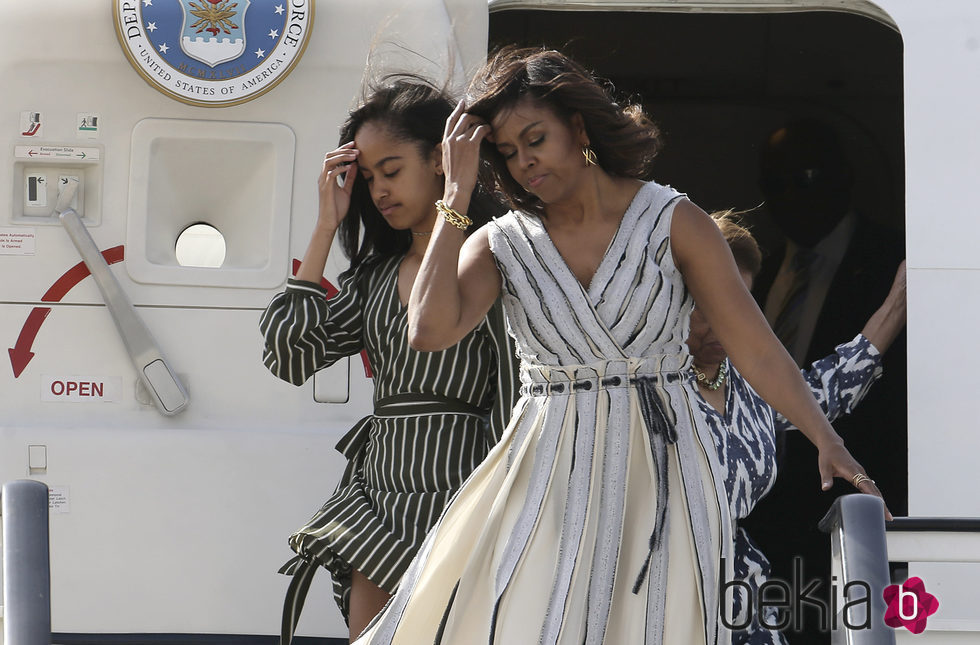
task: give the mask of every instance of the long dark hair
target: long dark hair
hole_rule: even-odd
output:
[[[490,122],[498,114],[513,107],[521,99],[528,96],[545,103],[560,117],[569,120],[577,113],[582,116],[591,147],[596,154],[598,165],[610,175],[650,180],[652,162],[660,148],[659,130],[638,105],[619,106],[613,98],[611,84],[601,83],[579,64],[559,52],[552,50],[507,46],[497,51],[473,80],[467,93],[467,111]],[[545,205],[510,176],[503,157],[489,141],[485,141],[482,150],[485,158],[489,160],[496,183],[514,208],[542,215]]]
[[[427,158],[442,141],[445,124],[454,107],[454,103],[446,93],[420,77],[400,74],[386,77],[370,91],[360,106],[351,112],[341,129],[339,145],[353,141],[360,128],[368,123],[377,123],[397,139],[416,144],[422,157]],[[412,233],[408,230],[397,230],[391,227],[376,208],[365,180],[358,174],[354,179],[349,212],[339,226],[340,247],[351,262],[351,269],[356,269],[361,263],[377,261],[406,253],[412,244]],[[472,198],[469,216],[474,222],[474,229],[484,223],[501,209],[481,191]]]

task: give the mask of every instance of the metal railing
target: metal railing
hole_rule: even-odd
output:
[[[2,560],[3,564],[3,594],[4,604],[3,633],[5,645],[51,645],[49,536],[48,511],[48,489],[45,484],[31,480],[19,480],[4,484],[0,493],[3,534]]]
[[[837,579],[836,624],[840,627],[832,632],[832,645],[895,645],[895,632],[884,623],[885,605],[883,591],[890,583],[888,561],[949,561],[980,562],[980,518],[898,518],[886,526],[890,536],[886,539],[883,504],[879,498],[862,493],[839,497],[820,523],[820,528],[831,535],[832,575]],[[51,645],[51,636],[48,489],[43,483],[31,480],[20,480],[4,484],[0,495],[3,535],[3,635],[5,645]],[[924,547],[936,533],[956,536],[957,548],[937,554]]]
[[[887,524],[888,553],[890,561],[980,563],[980,518],[922,517],[900,517]],[[941,540],[942,548],[936,548],[936,540]]]
[[[837,616],[840,628],[832,632],[832,645],[891,645],[896,642],[894,630],[884,624],[885,603],[882,590],[892,583],[889,578],[889,562],[943,562],[980,563],[980,518],[899,517],[885,524],[882,500],[862,493],[839,497],[819,525],[821,529],[831,534],[832,573],[840,581],[865,581],[870,585],[871,603],[858,603],[845,623],[843,609]],[[868,629],[854,629],[847,626],[863,625],[866,617],[860,610],[869,606],[871,611],[870,622]],[[838,584],[838,607],[844,607],[847,600]],[[972,632],[975,627],[965,630]]]
[[[883,595],[884,588],[891,584],[888,565],[889,558],[885,533],[884,508],[881,498],[865,494],[852,494],[838,498],[818,526],[831,535],[831,573],[839,582],[836,586],[837,597],[835,607],[839,608],[835,624],[839,626],[831,634],[832,645],[895,645],[895,631],[884,623],[886,607]],[[853,598],[850,590],[857,590]]]

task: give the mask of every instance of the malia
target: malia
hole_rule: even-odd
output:
[[[733,643],[785,644],[783,633],[762,627],[752,605],[770,574],[770,563],[740,524],[772,486],[776,475],[775,432],[795,429],[782,415],[775,411],[757,394],[728,360],[727,353],[700,310],[696,306],[691,315],[691,329],[687,343],[693,358],[692,369],[697,379],[700,406],[711,430],[725,482],[735,534],[734,579],[748,583],[750,590],[734,585],[734,593],[722,599],[729,625],[740,627],[733,635]],[[905,272],[902,264],[887,298],[852,341],[838,345],[834,353],[814,363],[803,375],[830,422],[841,415],[851,413],[882,374],[881,359],[905,324]],[[711,214],[730,248],[746,288],[751,291],[754,278],[760,270],[762,254],[752,234],[739,223],[731,210]],[[777,615],[775,608],[769,608],[765,624],[776,625],[787,618]]]
[[[443,194],[444,175],[441,151],[442,126],[452,110],[452,102],[440,91],[421,81],[398,78],[375,90],[349,117],[341,130],[340,147],[326,154],[319,180],[319,214],[309,246],[294,280],[270,303],[259,324],[265,337],[264,364],[278,377],[300,386],[317,370],[366,349],[374,375],[374,413],[358,423],[336,446],[350,462],[335,493],[288,542],[298,554],[282,571],[294,575],[284,611],[283,642],[288,645],[314,571],[322,565],[331,572],[336,600],[355,637],[388,600],[427,532],[466,477],[481,462],[502,431],[516,392],[516,359],[506,334],[499,305],[491,306],[469,332],[441,352],[421,353],[408,346],[406,304],[437,216],[434,201]],[[341,276],[340,293],[328,300],[320,281],[333,240],[339,234],[342,251],[351,259],[351,268]],[[493,202],[478,195],[473,216],[486,221]]]
[[[709,428],[700,409],[686,341],[694,297],[732,352],[732,359],[750,383],[820,448],[819,471],[825,487],[833,477],[858,478],[861,491],[877,491],[834,433],[799,372],[772,333],[741,280],[727,245],[711,219],[676,191],[647,180],[659,140],[640,109],[622,107],[581,67],[556,51],[504,49],[492,59],[471,85],[470,96],[447,121],[443,149],[446,184],[438,222],[411,295],[409,336],[414,347],[437,351],[469,332],[500,294],[521,361],[522,394],[503,438],[457,494],[404,577],[395,596],[357,643],[728,643],[732,635],[719,618],[719,582],[730,579],[734,540],[727,500]],[[465,237],[482,144],[497,182],[515,210]]]

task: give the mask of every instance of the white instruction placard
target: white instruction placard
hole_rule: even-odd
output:
[[[21,112],[20,125],[20,135],[26,137],[37,137],[39,138],[43,136],[43,118],[41,112],[29,111]]]
[[[0,227],[0,255],[35,255],[36,229],[32,227],[28,228],[22,227]]]
[[[62,162],[68,160],[75,162],[91,162],[100,160],[101,149],[97,147],[34,145],[17,145],[15,149],[15,158],[24,159],[30,159],[36,161],[58,161]]]
[[[70,513],[70,494],[69,487],[65,486],[54,486],[49,488],[48,500],[50,513]]]
[[[98,137],[100,116],[98,114],[87,112],[83,112],[76,115],[76,134],[80,138],[94,139]]]

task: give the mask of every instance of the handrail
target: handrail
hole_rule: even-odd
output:
[[[938,517],[902,517],[888,523],[886,527],[889,560],[895,562],[945,562],[976,563],[980,562],[980,518]]]
[[[839,627],[832,632],[831,645],[895,645],[895,631],[884,623],[885,605],[882,591],[890,584],[883,503],[880,498],[865,494],[853,494],[839,497],[819,524],[820,529],[831,534],[831,574],[836,577],[836,607],[840,608],[835,623]],[[856,592],[852,598],[849,592],[853,588]]]
[[[4,610],[3,627],[4,642],[13,645],[51,645],[50,578],[48,516],[48,487],[41,482],[30,480],[19,480],[4,484],[0,493],[3,535],[2,557],[4,574],[3,585]]]
[[[938,517],[897,517],[886,525],[886,532],[905,532],[909,531],[924,532],[980,532],[980,518]]]

